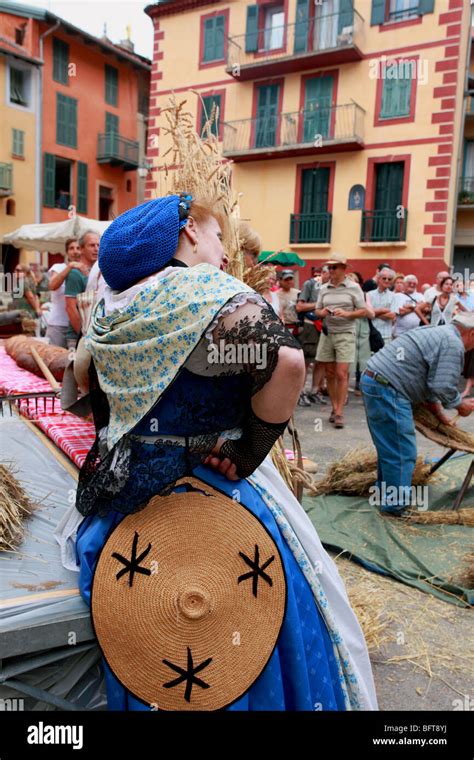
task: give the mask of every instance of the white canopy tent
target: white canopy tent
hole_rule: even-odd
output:
[[[3,236],[3,243],[12,245],[18,248],[22,248],[41,252],[58,253],[64,254],[64,244],[67,239],[73,237],[78,238],[87,231],[92,231],[102,235],[112,221],[100,221],[79,216],[74,216],[62,222],[23,225],[14,231]]]

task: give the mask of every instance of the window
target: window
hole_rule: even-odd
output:
[[[19,157],[24,157],[24,131],[13,128],[12,131],[12,155]]]
[[[433,13],[434,9],[435,0],[387,0],[372,0],[371,15],[371,25],[384,24],[388,22],[394,23],[415,20],[426,14]]]
[[[389,7],[389,21],[401,21],[415,17],[419,15],[418,8],[418,0],[390,0]]]
[[[23,106],[28,106],[27,79],[28,74],[25,70],[12,67],[10,67],[10,102]]]
[[[126,192],[131,192],[132,190],[132,183],[130,179],[127,179],[126,182]]]
[[[388,78],[383,80],[381,105],[380,114],[380,119],[392,119],[410,115],[410,106],[412,82],[411,76],[402,75],[402,77],[390,79]],[[403,72],[404,75],[409,72]]]
[[[301,170],[300,179],[300,194],[299,213],[290,215],[290,243],[325,243],[330,241],[332,215],[328,212],[329,203],[330,167],[319,167],[317,168],[305,168]]]
[[[222,114],[221,95],[210,95],[208,96],[203,96],[201,104],[201,112],[199,132],[201,135],[205,124],[211,116],[214,106],[219,109],[218,118],[211,123],[211,133],[218,137],[220,132],[220,127],[222,119]]]
[[[119,73],[117,68],[109,65],[105,65],[105,102],[114,106],[118,106],[118,83]]]
[[[362,212],[361,242],[394,242],[406,240],[407,210],[403,204],[405,172],[405,161],[396,161],[394,162],[376,162],[374,179],[367,182],[369,190],[373,189],[373,203],[368,203],[368,209]]]
[[[69,47],[68,44],[53,36],[53,77],[54,81],[67,85],[68,81]]]
[[[324,76],[305,79],[305,94],[303,132],[303,142],[314,142],[319,135],[324,138],[330,135],[334,77],[330,76]]]
[[[203,30],[203,41],[202,62],[205,63],[224,60],[225,56],[225,24],[226,18],[223,14],[209,17],[204,19]]]
[[[77,100],[61,94],[57,93],[56,143],[74,148],[77,148]]]
[[[58,157],[52,154],[44,153],[43,181],[43,205],[49,207],[67,210],[72,201],[71,188],[72,162]]]
[[[264,9],[264,50],[275,50],[283,47],[285,15],[283,6],[272,6]]]
[[[278,144],[279,103],[280,95],[280,84],[272,84],[270,85],[261,85],[257,87],[257,108],[255,130],[255,148],[273,147]]]
[[[26,25],[22,25],[22,26],[16,28],[15,31],[15,40],[16,44],[22,46],[23,44],[26,31]]]
[[[8,199],[6,203],[6,215],[16,216],[16,204],[14,199]]]

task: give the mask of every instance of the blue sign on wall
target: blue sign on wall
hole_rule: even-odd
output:
[[[361,185],[354,185],[351,189],[349,194],[348,210],[359,210],[364,209],[365,203],[365,188]]]

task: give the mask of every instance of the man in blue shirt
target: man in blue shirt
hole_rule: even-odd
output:
[[[474,313],[463,312],[455,316],[451,324],[439,327],[419,327],[406,332],[371,357],[361,380],[361,387],[369,429],[378,455],[378,474],[376,486],[381,511],[399,515],[412,503],[411,484],[417,456],[416,438],[413,415],[413,407],[424,403],[444,424],[451,422],[442,409],[456,409],[461,416],[468,416],[474,409],[474,398],[462,399],[458,387],[464,361],[464,352],[474,348]]]

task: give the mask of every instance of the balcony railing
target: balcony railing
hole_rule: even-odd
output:
[[[389,22],[398,22],[406,20],[412,19],[420,15],[419,7],[419,3],[415,3],[413,6],[406,9],[400,10],[389,11],[388,18]]]
[[[97,159],[98,163],[109,163],[116,166],[121,165],[125,169],[136,169],[139,165],[139,145],[137,141],[132,140],[125,138],[114,132],[110,132],[98,135],[98,144]]]
[[[290,113],[278,114],[224,123],[223,144],[224,155],[235,158],[242,157],[258,157],[262,154],[295,153],[320,152],[325,149],[335,150],[339,146],[354,144],[363,147],[364,121],[365,111],[355,103],[351,103],[332,107],[318,108]]]
[[[399,208],[392,210],[382,210],[362,211],[361,232],[361,242],[400,242],[406,240],[406,234],[408,210],[405,208]]]
[[[13,165],[9,163],[0,163],[0,196],[7,196],[12,194],[13,172]]]
[[[332,62],[361,59],[362,54],[358,47],[362,40],[364,22],[361,16],[352,8],[328,15],[319,15],[317,10],[323,6],[316,4],[316,17],[268,29],[260,28],[228,38],[227,72],[236,78],[242,80],[251,78],[252,73],[261,73],[268,68],[269,64],[280,64],[274,70],[282,73],[299,70],[307,65],[311,65],[323,57]]]
[[[290,214],[290,243],[329,243],[331,238],[331,234],[332,214],[328,212],[322,212],[311,214]]]
[[[474,205],[474,177],[461,177],[458,198],[458,205]]]

